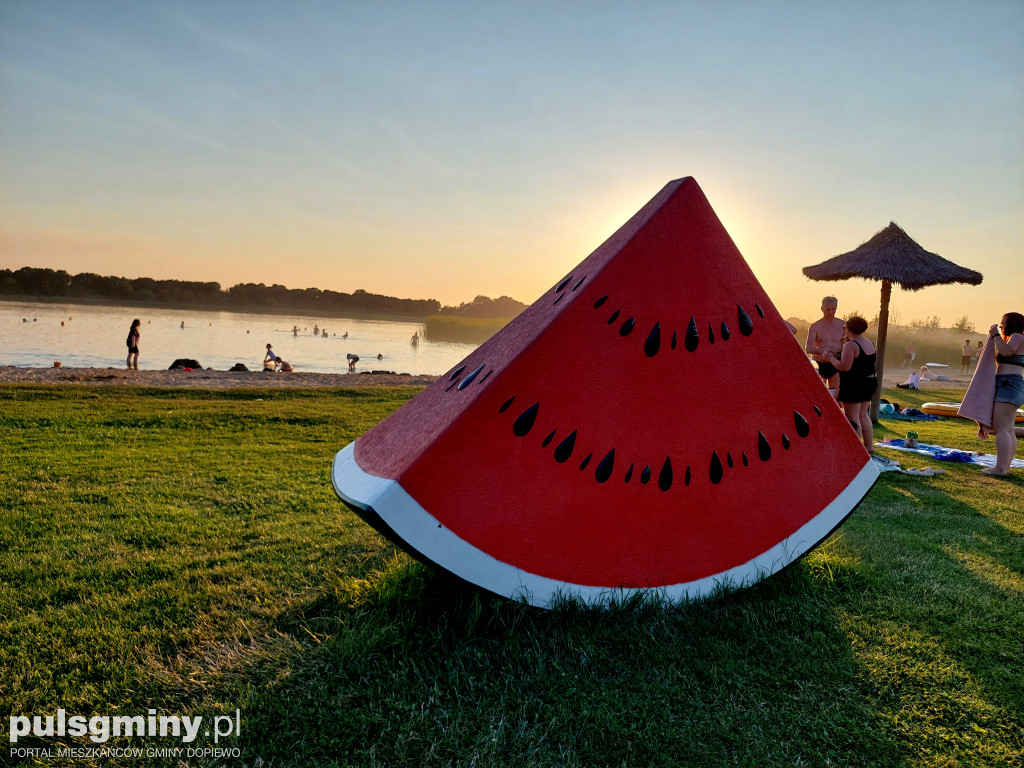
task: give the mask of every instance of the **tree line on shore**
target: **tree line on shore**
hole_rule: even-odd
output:
[[[450,315],[482,318],[513,317],[526,306],[506,296],[496,299],[480,296],[457,307],[445,306],[435,299],[403,299],[356,290],[352,294],[314,288],[290,289],[282,285],[239,283],[224,291],[218,282],[205,282],[104,276],[93,273],[70,274],[66,271],[44,268],[24,267],[17,270],[0,269],[0,295],[30,299],[79,299],[150,305],[213,307],[224,309],[291,310],[324,314],[380,315],[406,318],[423,319],[435,315]]]

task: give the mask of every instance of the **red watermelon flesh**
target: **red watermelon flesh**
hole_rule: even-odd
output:
[[[602,602],[622,590],[657,590],[671,598],[704,595],[720,584],[744,585],[781,569],[826,537],[865,496],[878,475],[864,448],[726,232],[693,178],[674,180],[605,243],[511,323],[412,400],[337,455],[332,476],[337,493],[375,525],[418,556],[492,591],[546,606],[559,593]]]

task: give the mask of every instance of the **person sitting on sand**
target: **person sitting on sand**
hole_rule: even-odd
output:
[[[932,381],[947,382],[952,380],[948,377],[940,374],[936,374],[930,371],[927,366],[921,366],[920,371],[920,378],[926,380]]]
[[[275,354],[272,348],[272,344],[268,343],[266,346],[267,352],[263,362],[264,370],[275,371],[277,367],[280,358]]]
[[[897,383],[896,387],[903,389],[910,389],[917,390],[920,386],[920,375],[916,372],[911,373],[906,381],[902,383]]]
[[[293,372],[293,368],[290,363],[278,357],[279,370],[283,372]]]

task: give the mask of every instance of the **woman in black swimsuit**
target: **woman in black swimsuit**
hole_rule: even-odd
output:
[[[877,387],[876,364],[876,350],[871,341],[863,336],[868,327],[867,320],[858,316],[852,316],[846,322],[847,338],[839,358],[830,352],[825,358],[840,371],[840,384],[837,397],[847,417],[858,431],[868,453],[873,453],[873,428],[869,413],[870,404]]]

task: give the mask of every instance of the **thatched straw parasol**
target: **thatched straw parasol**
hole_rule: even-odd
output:
[[[854,250],[834,257],[819,264],[803,268],[803,273],[810,279],[822,281],[838,281],[856,277],[882,281],[881,303],[877,335],[877,375],[880,383],[884,370],[884,358],[888,319],[888,311],[892,282],[906,290],[915,291],[931,285],[962,283],[977,285],[983,281],[982,273],[961,267],[924,249],[892,221],[889,226],[875,234],[872,238]],[[871,419],[877,421],[881,386],[874,395],[871,407]]]

